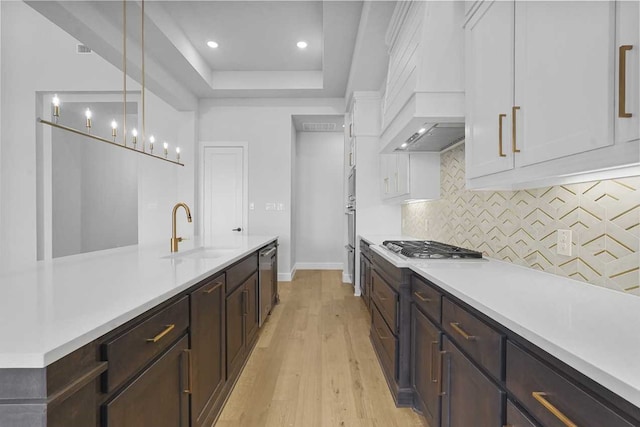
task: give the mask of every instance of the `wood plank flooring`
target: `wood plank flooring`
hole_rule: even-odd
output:
[[[353,296],[353,287],[341,284],[341,271],[299,271],[293,282],[281,282],[279,291],[281,300],[266,323],[256,346],[215,427],[263,426],[328,427],[367,427],[371,426],[400,427],[423,426],[418,416],[409,408],[396,408],[369,339],[369,316],[360,298]]]

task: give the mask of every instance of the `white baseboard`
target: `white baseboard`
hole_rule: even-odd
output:
[[[343,271],[342,278],[342,282],[345,283],[352,284],[352,276],[347,273]]]
[[[295,268],[297,270],[343,270],[344,268],[343,263],[308,263],[296,263]]]
[[[297,269],[297,266],[294,266],[294,267],[290,273],[278,273],[278,281],[286,282],[290,282],[294,280]]]

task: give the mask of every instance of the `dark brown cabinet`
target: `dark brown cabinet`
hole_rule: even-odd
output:
[[[247,346],[249,346],[253,343],[257,336],[259,323],[258,310],[258,274],[254,273],[244,284],[245,290],[245,304],[246,308],[245,313],[245,329]]]
[[[138,427],[143,426],[166,427],[189,427],[189,398],[190,386],[188,336],[185,335],[147,368],[132,382],[103,405],[103,420],[102,427]]]
[[[240,286],[226,297],[226,375],[228,377],[242,364],[245,346],[244,320],[245,306],[245,291],[244,286]]]
[[[443,379],[442,416],[442,427],[498,427],[503,425],[503,410],[505,398],[505,393],[472,363],[446,336],[443,340]]]
[[[360,284],[361,294],[364,302],[367,308],[371,311],[371,279],[372,275],[371,270],[372,270],[371,263],[370,259],[366,256],[365,252],[361,250],[360,257]]]
[[[229,377],[244,363],[247,350],[256,339],[258,328],[258,308],[257,294],[258,276],[255,271],[244,283],[236,288],[226,299],[226,341],[227,349],[226,353],[227,359],[227,377]]]
[[[226,379],[224,338],[225,334],[225,275],[221,274],[204,284],[190,294],[191,314],[191,338],[193,379],[191,403],[191,412],[192,426],[197,427],[203,426],[211,409],[220,396]]]
[[[507,418],[506,425],[510,427],[537,427],[528,417],[509,400],[507,400]]]
[[[525,350],[509,341],[507,347],[507,388],[520,402],[523,407],[544,426],[553,427],[561,427],[567,425],[577,425],[583,427],[627,427],[638,426],[626,420],[620,415],[593,397],[578,384],[566,378]]]
[[[411,332],[411,379],[414,390],[414,407],[423,414],[430,426],[440,426],[440,392],[442,380],[440,376],[441,370],[439,361],[441,357],[440,351],[442,332],[414,305],[412,309]]]

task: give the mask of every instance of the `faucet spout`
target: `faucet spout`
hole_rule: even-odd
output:
[[[192,218],[191,214],[190,209],[185,203],[181,202],[175,205],[172,212],[172,229],[171,248],[171,252],[178,252],[178,243],[184,239],[181,237],[177,237],[177,231],[176,220],[177,212],[180,207],[184,208],[187,216],[187,220],[190,224],[192,222]]]

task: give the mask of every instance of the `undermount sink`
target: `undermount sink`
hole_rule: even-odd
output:
[[[235,249],[220,248],[206,247],[201,247],[193,249],[182,252],[177,252],[167,256],[162,257],[162,259],[213,259],[221,257],[232,253]]]

